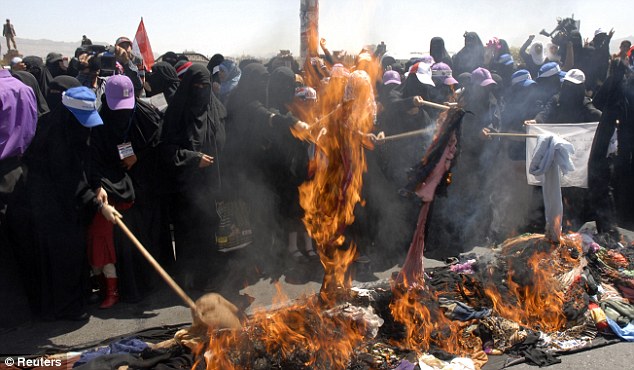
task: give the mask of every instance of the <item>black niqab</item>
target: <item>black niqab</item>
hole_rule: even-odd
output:
[[[45,114],[49,112],[49,107],[36,79],[35,76],[28,72],[24,71],[17,71],[13,73],[14,77],[22,82],[28,86],[31,87],[35,94],[37,102],[38,108],[38,118]]]
[[[201,176],[205,177],[197,180],[212,186],[209,181],[217,181],[219,186],[219,155],[225,142],[225,134],[224,119],[226,115],[225,109],[211,91],[210,73],[203,64],[193,64],[186,72],[165,114],[165,121],[161,137],[162,147],[161,152],[174,169],[182,173],[178,180],[186,182],[181,185],[193,185],[190,180],[196,181],[192,176]],[[214,157],[214,164],[204,169],[199,169],[200,153],[206,154]]]
[[[48,88],[46,92],[46,101],[51,111],[61,105],[61,96],[63,92],[70,88],[75,87],[81,86],[81,83],[76,78],[69,76],[62,75],[54,78],[49,84],[48,82]]]
[[[288,111],[287,106],[289,104],[293,101],[295,90],[295,74],[289,67],[277,67],[272,73],[268,84],[267,93],[268,103],[266,104],[268,107],[277,109],[280,113],[284,114]]]
[[[484,47],[480,38],[475,32],[468,32],[464,34],[465,40],[465,45],[453,58],[453,73],[458,75],[464,72],[471,72],[477,68],[483,66],[484,62]]]
[[[147,81],[150,85],[151,91],[147,92],[148,97],[162,93],[163,93],[168,104],[170,104],[180,82],[175,69],[172,65],[166,62],[157,62],[152,68],[152,72],[147,77]]]
[[[212,75],[212,82],[220,83],[221,82],[219,76],[219,74],[213,72],[214,68],[220,65],[225,59],[223,55],[219,54],[214,54],[210,59],[207,65],[207,69],[209,70]]]
[[[439,63],[441,62],[446,64],[452,67],[452,62],[451,58],[446,50],[444,40],[440,37],[433,37],[430,42],[430,54],[434,59],[435,63]]]
[[[242,69],[242,75],[238,84],[234,90],[230,94],[227,104],[227,110],[230,115],[234,112],[241,109],[245,105],[249,104],[255,101],[265,102],[266,98],[266,91],[269,78],[269,74],[265,66],[260,63],[250,63]]]
[[[45,71],[44,62],[42,58],[37,56],[27,56],[22,60],[26,67],[26,71],[30,73],[35,77],[37,81],[43,94],[46,94],[47,90],[48,80],[44,77],[46,76]]]

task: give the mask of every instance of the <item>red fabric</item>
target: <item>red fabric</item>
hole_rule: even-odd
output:
[[[410,245],[406,259],[400,272],[397,278],[397,282],[405,285],[408,287],[421,287],[424,283],[424,252],[425,228],[431,202],[424,202],[419,213],[416,230]]]
[[[94,267],[102,267],[107,264],[112,263],[112,264],[116,263],[116,256],[114,246],[113,232],[114,224],[105,219],[101,213],[97,212],[90,225],[88,231],[88,250],[87,252],[90,265]]]
[[[98,211],[90,224],[88,231],[88,238],[87,242],[88,246],[87,254],[90,265],[94,267],[102,267],[108,264],[116,264],[116,257],[113,234],[114,230],[114,224],[110,222]],[[131,207],[133,203],[117,203],[113,206],[118,210],[125,210]]]
[[[132,45],[134,51],[139,53],[142,56],[144,65],[146,70],[151,71],[151,69],[154,64],[154,58],[152,49],[145,28],[144,23],[142,18],[140,22]]]

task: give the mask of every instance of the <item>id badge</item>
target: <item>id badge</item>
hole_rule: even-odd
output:
[[[134,155],[134,152],[132,146],[130,142],[128,142],[117,145],[117,147],[120,159],[122,160],[126,158],[130,157]]]

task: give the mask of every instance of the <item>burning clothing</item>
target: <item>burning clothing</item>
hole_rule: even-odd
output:
[[[459,129],[465,112],[461,110],[449,111],[441,125],[434,141],[421,161],[408,174],[409,180],[403,192],[409,195],[414,193],[424,202],[419,214],[415,232],[405,261],[398,278],[399,282],[411,287],[422,284],[424,280],[423,256],[425,241],[425,231],[427,227],[427,216],[430,206],[439,187],[444,190],[447,185],[447,174],[453,164],[458,144]]]

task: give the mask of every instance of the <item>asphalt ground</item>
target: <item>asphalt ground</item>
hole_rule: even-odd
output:
[[[110,339],[151,328],[186,325],[191,322],[190,310],[166,284],[159,282],[143,301],[136,303],[122,302],[107,310],[101,310],[95,305],[89,307],[90,319],[85,322],[60,321],[48,322],[33,318],[14,327],[2,329],[0,333],[0,354],[5,356],[12,355],[34,355],[38,354],[76,351],[106,343]],[[245,261],[258,260],[258,254],[250,246],[227,255],[226,268],[218,278],[217,291],[234,303],[248,315],[258,309],[266,309],[280,302],[278,290],[282,291],[287,301],[313,294],[318,291],[321,285],[322,269],[318,262],[314,261],[308,264],[302,264],[291,261],[277,265],[278,271],[261,271],[261,267],[250,271],[244,270]],[[562,363],[549,366],[552,370],[567,369],[634,369],[631,356],[632,348],[629,343],[622,342],[561,357]],[[401,268],[396,261],[404,259],[405,250],[402,256],[397,255],[377,261],[372,259],[370,263],[355,264],[355,283],[388,279]],[[424,265],[430,268],[445,265],[442,261],[427,258]],[[492,252],[487,248],[477,247],[468,252],[483,255]],[[188,294],[195,300],[206,291],[189,290]],[[512,365],[513,369],[535,368],[527,364]],[[491,356],[490,363],[499,362]],[[239,273],[225,273],[231,271]]]

